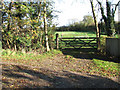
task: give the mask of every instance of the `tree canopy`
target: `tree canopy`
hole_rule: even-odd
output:
[[[52,22],[55,16],[53,13],[55,11],[54,8],[54,2],[52,1],[48,1],[50,2],[46,2],[46,6],[44,2],[2,2],[3,7],[2,14],[2,40],[3,48],[8,48],[17,50],[23,48],[25,48],[27,50],[41,48],[39,47],[45,46],[45,35],[43,27],[44,23],[44,8],[45,6],[47,8],[46,13],[46,19],[48,23],[47,22],[48,29],[49,27],[48,32],[49,33],[48,37],[52,37],[50,39],[54,38],[51,36],[53,36],[51,32],[55,30],[53,30],[54,25],[53,22]]]

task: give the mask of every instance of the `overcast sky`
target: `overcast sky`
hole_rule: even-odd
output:
[[[86,15],[92,15],[91,6],[89,0],[54,0],[55,2],[55,9],[59,11],[60,11],[62,12],[58,14],[58,19],[54,20],[58,23],[60,24],[58,26],[68,25],[69,24],[73,22],[71,21],[79,21],[83,20],[83,16]],[[101,17],[101,15],[100,11],[95,13],[97,14],[95,15],[98,15],[98,21]],[[116,4],[119,0],[108,0],[112,2],[112,4]],[[115,20],[118,21],[118,10],[116,11]],[[103,4],[104,5],[105,5],[105,1],[107,0],[101,0]],[[96,0],[92,0],[94,1],[94,5],[96,5]]]

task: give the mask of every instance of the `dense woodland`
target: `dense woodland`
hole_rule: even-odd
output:
[[[52,22],[53,18],[57,17],[52,13],[55,11],[54,8],[54,2],[52,1],[49,2],[14,2],[3,2],[2,5],[3,3],[2,21],[2,47],[5,49],[10,48],[8,49],[20,50],[24,48],[27,51],[31,49],[35,50],[39,48],[44,48],[45,44],[45,39],[44,22],[44,16],[46,17],[47,25],[47,30],[50,46],[52,49],[51,41],[53,38],[53,37],[55,26]],[[46,11],[45,13],[44,7],[47,7]],[[47,13],[46,14],[46,15],[43,14]]]

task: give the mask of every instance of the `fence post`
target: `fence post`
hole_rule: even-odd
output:
[[[59,34],[57,32],[56,37],[56,49],[59,49]]]
[[[98,37],[97,40],[97,50],[100,50],[100,37]]]

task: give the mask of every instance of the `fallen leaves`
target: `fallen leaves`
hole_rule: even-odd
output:
[[[11,62],[18,63],[17,67],[13,65],[3,65],[3,71],[6,69],[9,70],[9,71],[5,71],[8,75],[9,73],[10,69],[12,71],[13,69],[14,74],[17,74],[22,76],[20,77],[15,78],[13,77],[5,77],[5,73],[3,72],[3,79],[2,77],[3,83],[3,87],[14,88],[19,88],[27,86],[32,85],[33,87],[43,83],[39,81],[41,81],[46,82],[46,78],[49,79],[48,82],[54,77],[58,75],[53,76],[53,74],[49,73],[49,70],[42,70],[40,73],[40,67],[44,67],[45,68],[50,69],[54,72],[53,73],[61,71],[66,71],[70,70],[71,71],[78,72],[86,74],[94,75],[99,74],[97,75],[105,76],[109,77],[114,76],[116,77],[116,73],[115,75],[116,70],[110,72],[111,68],[108,68],[108,70],[103,69],[105,68],[100,68],[92,62],[85,59],[79,60],[81,59],[76,59],[72,57],[68,56],[64,56],[60,54],[57,55],[46,59],[45,58],[42,62],[40,59],[33,60],[35,59],[25,60],[24,59],[18,60],[9,60],[9,62]],[[19,65],[19,63],[22,63],[23,66]],[[33,66],[37,66],[33,68],[30,67]],[[45,77],[45,80],[43,80],[43,77]],[[27,66],[25,68],[25,65],[29,65]],[[24,80],[23,78],[24,76]],[[18,73],[15,73],[16,72]]]

